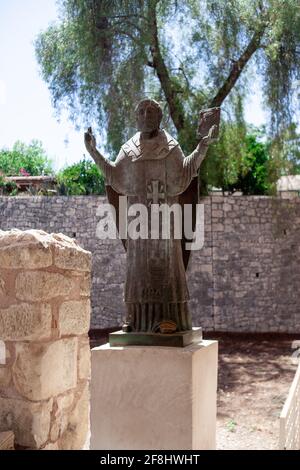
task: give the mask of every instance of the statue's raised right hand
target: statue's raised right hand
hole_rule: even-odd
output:
[[[87,131],[86,133],[85,131],[84,137],[85,145],[88,151],[97,149],[96,148],[96,141],[95,137],[92,132],[92,128],[90,126]]]

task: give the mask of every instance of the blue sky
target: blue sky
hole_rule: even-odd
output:
[[[83,142],[83,135],[84,129],[76,131],[72,123],[62,117],[59,123],[56,119],[47,87],[40,76],[35,56],[33,42],[38,33],[47,27],[49,23],[56,20],[57,16],[56,0],[0,0],[0,143],[0,148],[6,147],[10,148],[16,140],[21,140],[28,144],[32,139],[40,139],[48,154],[53,160],[56,169],[80,160],[86,151]],[[246,120],[258,126],[265,122],[265,117],[260,102],[259,91],[257,85],[250,95],[246,111]],[[101,136],[96,140],[100,142]]]

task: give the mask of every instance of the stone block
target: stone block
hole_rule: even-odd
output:
[[[80,300],[78,301],[67,301],[62,303],[59,309],[59,316],[58,325],[59,331],[61,336],[68,335],[80,335],[87,334],[89,330],[90,324],[90,300]]]
[[[0,299],[2,296],[3,298],[6,292],[5,287],[5,283],[4,279],[0,277]]]
[[[0,390],[9,386],[11,379],[11,371],[9,367],[1,367],[0,365]]]
[[[68,392],[55,398],[56,405],[54,407],[55,410],[53,414],[53,421],[50,433],[50,437],[52,441],[56,441],[66,430],[68,426],[69,422],[69,417],[70,413],[74,407],[75,389],[74,391]]]
[[[88,382],[84,387],[82,391],[78,393],[76,399],[77,401],[75,407],[69,415],[67,427],[65,431],[62,435],[58,442],[59,448],[63,450],[78,450],[82,449],[86,441],[89,431],[89,420],[90,408],[89,404],[90,400],[89,387]]]
[[[89,341],[88,337],[85,342],[81,341],[78,353],[79,356],[78,361],[78,371],[79,379],[90,379],[91,377],[91,354],[89,342]]]
[[[36,246],[34,243],[30,246],[24,246],[21,244],[14,246],[13,244],[4,248],[0,248],[0,264],[1,268],[14,269],[20,269],[24,268],[29,269],[35,269],[44,268],[48,267],[52,265],[52,254],[50,249],[42,246]]]
[[[10,352],[8,348],[8,344],[6,343],[1,339],[0,340],[0,366],[2,365],[6,365],[9,361],[11,357],[11,356]]]
[[[16,282],[16,297],[21,300],[39,301],[48,300],[60,296],[67,296],[71,291],[74,286],[74,282],[72,279],[68,278],[61,274],[57,273],[41,271],[30,271],[26,272],[22,272],[17,275]]]
[[[74,392],[73,391],[69,392],[65,393],[67,394],[61,395],[56,398],[57,406],[58,413],[61,413],[68,409],[72,406],[74,399]]]
[[[77,383],[77,338],[69,338],[42,344],[34,343],[16,343],[16,360],[13,366],[13,380],[16,388],[22,396],[34,401],[41,400],[45,400],[51,397],[62,393],[68,390],[75,388]]]
[[[58,449],[58,445],[59,444],[55,443],[49,442],[51,443],[46,444],[46,446],[45,446],[40,450],[60,450]]]
[[[212,217],[217,218],[222,218],[224,215],[222,210],[213,209],[212,212]]]
[[[0,338],[4,340],[18,341],[21,340],[39,340],[51,337],[51,322],[52,321],[51,306],[47,304],[43,304],[37,305],[25,303],[20,303],[18,304],[12,305],[6,308],[0,308]]]
[[[90,271],[91,261],[91,253],[83,249],[78,245],[77,241],[61,233],[55,234],[49,234],[41,230],[30,230],[22,231],[17,229],[13,229],[8,231],[0,231],[0,265],[4,268],[13,268],[20,269],[24,268],[35,269],[49,267],[52,263],[52,253],[54,253],[55,263],[57,267],[64,269],[73,269],[81,271]]]
[[[90,273],[86,274],[80,279],[80,295],[83,296],[90,296],[91,294],[91,277]]]
[[[50,428],[50,416],[52,408],[52,400],[45,402],[35,403],[21,399],[1,398],[0,396],[0,431],[5,431],[9,429],[13,430],[15,437],[15,443],[19,445],[36,449],[43,445],[47,441]]]
[[[91,416],[91,449],[130,450],[134,449],[165,450],[188,450],[215,449],[216,434],[217,349],[217,341],[203,341],[200,343],[183,348],[151,347],[136,347],[112,348],[107,345],[92,349]]]
[[[220,232],[224,231],[224,225],[220,223],[213,223],[213,231]]]
[[[64,239],[64,243],[61,245],[59,244],[55,246],[54,251],[54,261],[55,265],[59,268],[69,270],[84,271],[91,272],[91,253],[83,249],[73,241],[73,244],[67,244]]]

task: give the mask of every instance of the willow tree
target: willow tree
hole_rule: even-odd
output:
[[[44,80],[48,83],[56,111],[67,108],[72,119],[78,123],[93,124],[101,134],[111,156],[116,155],[119,147],[134,130],[133,104],[146,95],[157,99],[164,105],[167,117],[164,125],[175,132],[184,150],[188,152],[195,147],[198,115],[202,107],[222,106],[225,111],[225,136],[227,124],[232,136],[230,142],[233,154],[238,151],[245,129],[243,117],[243,107],[252,80],[257,76],[262,84],[265,108],[269,110],[269,131],[278,139],[294,122],[297,109],[297,81],[300,77],[300,13],[299,0],[206,0],[197,1],[155,0],[59,0],[59,20],[39,35],[36,41],[36,53]],[[208,160],[214,161],[213,149]]]

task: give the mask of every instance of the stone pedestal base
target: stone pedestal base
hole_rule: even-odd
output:
[[[191,330],[169,334],[165,334],[148,332],[132,332],[128,333],[121,331],[114,332],[109,334],[109,343],[111,347],[118,346],[156,346],[179,347],[185,347],[194,343],[199,343],[202,339],[202,328],[198,327]]]
[[[111,347],[107,344],[92,350],[91,415],[91,449],[104,450],[195,450],[215,448],[216,425],[217,354],[217,341],[203,341],[183,348],[141,346]]]

